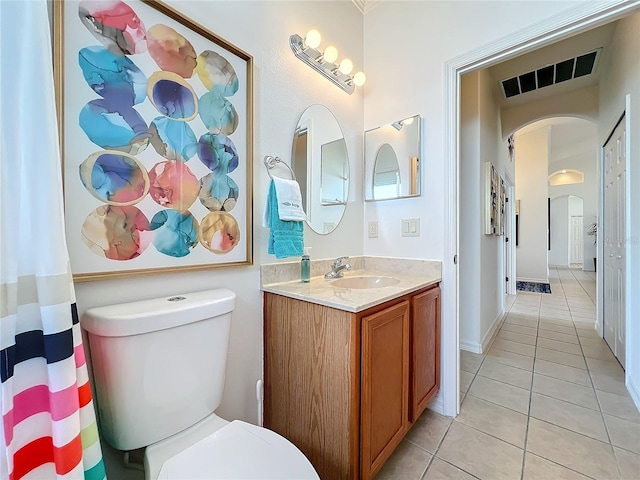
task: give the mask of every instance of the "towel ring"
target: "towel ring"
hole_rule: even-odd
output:
[[[291,174],[292,180],[297,180],[294,172],[291,167],[280,158],[267,155],[264,159],[264,163],[267,170],[268,175],[272,180],[273,178],[271,173],[271,169],[275,168],[278,163],[283,165],[289,170]]]

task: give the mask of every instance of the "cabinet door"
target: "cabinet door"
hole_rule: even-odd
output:
[[[380,311],[362,318],[362,338],[361,429],[361,475],[363,479],[372,478],[381,467],[408,431],[408,407],[409,401],[408,386],[409,372],[408,368],[409,354],[409,304],[406,300]]]
[[[440,371],[440,288],[436,287],[412,297],[411,328],[411,401],[410,418],[412,422],[416,420],[439,389]]]

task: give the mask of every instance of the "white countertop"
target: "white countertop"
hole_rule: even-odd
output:
[[[358,312],[401,296],[437,283],[441,281],[440,262],[436,266],[430,265],[419,273],[415,272],[416,268],[406,268],[407,273],[401,273],[402,265],[395,265],[401,268],[394,268],[394,271],[365,268],[357,270],[345,271],[343,278],[362,276],[369,276],[392,277],[400,281],[396,285],[384,287],[360,289],[339,287],[332,284],[335,280],[327,280],[322,276],[312,277],[309,283],[302,283],[300,279],[263,284],[261,288],[263,291],[352,312]],[[363,262],[353,261],[356,265],[361,266]],[[409,260],[415,266],[415,261]],[[437,262],[429,261],[434,264]]]

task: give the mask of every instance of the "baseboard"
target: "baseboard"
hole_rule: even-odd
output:
[[[631,397],[635,404],[636,408],[640,411],[640,386],[636,384],[631,376],[627,375],[626,385]]]
[[[467,351],[472,353],[481,354],[482,352],[482,344],[476,342],[472,342],[461,340],[460,341],[460,350],[462,350]]]
[[[489,345],[493,337],[496,333],[501,324],[506,313],[502,312],[496,318],[489,329],[484,336],[482,340],[481,349],[480,353],[486,352]]]
[[[487,349],[491,340],[497,331],[504,317],[505,313],[503,312],[498,315],[494,320],[492,324],[488,330],[483,337],[480,343],[462,340],[460,340],[460,350],[462,350],[477,354],[485,353]]]
[[[444,415],[444,404],[442,400],[442,391],[441,389],[438,393],[428,405],[427,408],[441,415]]]
[[[520,281],[524,282],[541,283],[547,284],[549,283],[549,279],[532,278],[526,277],[516,277],[516,282]]]

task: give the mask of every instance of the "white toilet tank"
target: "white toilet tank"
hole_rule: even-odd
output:
[[[81,326],[88,332],[101,432],[110,445],[119,450],[130,450],[146,446],[168,437],[194,424],[213,412],[221,402],[224,385],[231,317],[235,304],[235,293],[224,288],[175,296],[88,309],[81,321]]]

